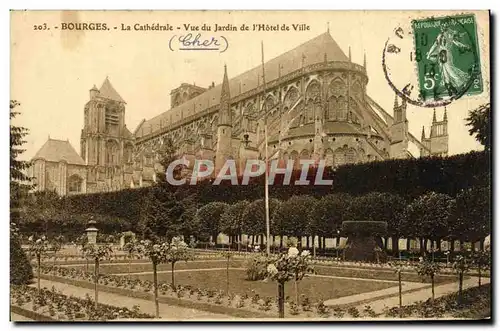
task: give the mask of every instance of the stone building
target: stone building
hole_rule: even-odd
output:
[[[352,63],[350,52],[347,57],[328,32],[318,36],[264,64],[231,78],[225,66],[222,83],[204,88],[184,83],[171,92],[171,109],[151,119],[142,121],[132,134],[124,124],[125,102],[106,78],[100,90],[94,86],[90,91],[90,99],[84,107],[85,124],[81,136],[81,166],[87,170],[82,177],[82,192],[94,192],[146,186],[155,181],[155,173],[161,169],[158,163],[163,146],[168,139],[174,143],[179,155],[189,160],[210,158],[219,169],[225,160],[234,159],[240,168],[249,159],[263,158],[265,154],[264,126],[267,122],[268,154],[271,159],[294,160],[296,167],[300,159],[325,159],[327,165],[338,166],[342,164],[433,155],[448,155],[447,119],[445,110],[443,121],[437,122],[434,114],[430,137],[426,138],[423,131],[421,142],[408,131],[407,104],[396,96],[392,115],[365,93],[368,80],[365,57],[363,65]],[[66,185],[58,189],[59,194],[72,193]],[[44,175],[39,171],[34,174],[40,183]],[[38,190],[48,187],[39,184]]]

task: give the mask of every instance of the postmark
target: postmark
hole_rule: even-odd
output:
[[[435,107],[444,106],[464,96],[476,95],[483,93],[483,84],[481,76],[481,67],[475,17],[471,13],[437,18],[433,17],[412,20],[410,24],[403,26],[398,26],[394,31],[394,35],[389,38],[384,47],[382,63],[385,76],[389,84],[400,97],[404,98],[411,104],[424,107]],[[399,69],[408,67],[410,61],[414,72]]]

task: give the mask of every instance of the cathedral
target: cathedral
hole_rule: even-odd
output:
[[[81,132],[80,154],[68,142],[49,138],[32,159],[31,175],[34,179],[37,190],[52,190],[61,195],[110,191],[147,186],[155,182],[157,172],[162,170],[159,161],[163,145],[168,141],[173,143],[179,156],[188,159],[192,165],[195,159],[213,160],[217,171],[229,159],[235,160],[239,167],[243,167],[247,159],[264,159],[267,139],[267,151],[269,159],[292,160],[298,168],[300,159],[324,159],[327,165],[333,166],[393,158],[407,158],[434,155],[445,156],[448,152],[447,116],[445,108],[442,120],[438,122],[435,110],[428,138],[423,127],[420,141],[408,131],[407,102],[395,97],[392,115],[366,94],[367,79],[366,56],[363,65],[352,63],[350,51],[347,57],[328,32],[235,77],[229,78],[228,69],[224,67],[222,83],[218,85],[212,84],[206,88],[184,83],[171,92],[171,109],[148,120],[144,119],[132,133],[124,122],[126,103],[107,78],[99,89],[95,86],[89,91],[89,99],[84,108],[84,126]]]

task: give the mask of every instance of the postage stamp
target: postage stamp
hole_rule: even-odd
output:
[[[439,100],[460,97],[464,95],[477,95],[483,91],[483,85],[481,77],[481,69],[475,17],[473,14],[450,16],[438,18],[434,17],[412,21],[415,49],[415,62],[417,66],[420,97],[425,101],[430,100]]]

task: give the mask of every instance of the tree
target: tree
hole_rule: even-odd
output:
[[[172,162],[176,160],[177,156],[177,150],[175,147],[173,140],[169,137],[164,137],[162,143],[159,149],[158,153],[160,157],[159,162],[160,166],[158,170],[156,175],[157,181],[157,185],[164,185],[167,183],[166,176],[166,171],[168,167]],[[174,169],[173,176],[174,178],[179,179],[181,170],[180,166]]]
[[[60,235],[58,236],[56,236],[50,240],[50,249],[54,254],[54,264],[55,266],[55,262],[57,255],[57,254],[62,248],[65,241],[65,240],[64,236]]]
[[[238,236],[238,250],[240,250],[241,236],[244,227],[243,216],[245,210],[250,203],[246,200],[242,200],[231,205],[230,204],[221,217],[221,231],[226,234],[233,237]]]
[[[470,125],[469,131],[470,135],[473,135],[477,141],[481,143],[484,147],[486,151],[489,151],[491,147],[491,124],[490,120],[491,116],[491,110],[490,103],[482,105],[475,109],[469,112],[469,116],[466,118],[468,127]]]
[[[10,127],[10,214],[11,222],[18,224],[19,222],[19,208],[22,206],[23,200],[27,195],[29,191],[33,186],[27,183],[32,179],[24,172],[30,167],[30,162],[19,160],[19,156],[26,150],[20,147],[26,143],[25,138],[30,131],[26,128],[13,125],[12,122],[20,113],[14,109],[20,105],[20,103],[14,100],[10,100],[10,118],[11,122]]]
[[[453,263],[453,268],[458,275],[459,277],[459,289],[458,300],[458,304],[461,305],[463,297],[463,281],[464,275],[470,268],[470,262],[466,257],[461,255],[457,255],[455,258],[454,265]]]
[[[342,226],[342,222],[345,221],[346,210],[352,198],[350,195],[340,193],[338,194],[332,194],[323,196],[320,200],[317,200],[314,207],[312,208],[310,217],[312,226],[321,235],[325,237],[332,237],[337,238],[338,243],[338,235]]]
[[[478,271],[478,287],[481,287],[481,283],[482,271],[485,270],[485,271],[489,269],[491,265],[491,257],[490,252],[481,250],[482,251],[475,252],[473,255],[473,259],[472,264]]]
[[[148,195],[144,198],[140,222],[140,229],[145,239],[155,240],[166,237],[169,239],[180,233],[181,230],[178,221],[182,213],[182,208],[172,193],[166,190],[164,186],[154,186],[148,193]]]
[[[221,202],[212,202],[203,206],[198,210],[197,215],[197,221],[200,225],[200,232],[206,236],[211,235],[213,240],[216,244],[218,234],[221,232],[221,218],[224,213],[228,207],[228,204]]]
[[[10,228],[10,284],[21,285],[30,283],[33,277],[33,273],[31,264],[26,255],[25,251],[22,249],[18,229],[15,223],[11,223]]]
[[[456,206],[450,227],[451,227],[451,234],[453,239],[457,238],[463,241],[469,241],[473,242],[480,241],[481,249],[482,251],[484,248],[484,240],[491,230],[491,218],[490,199],[491,191],[489,187],[473,187],[462,191],[456,196]]]
[[[263,236],[266,232],[266,222],[265,199],[259,199],[254,201],[247,205],[244,212],[242,217],[243,221],[243,232],[247,234],[252,236],[261,235]],[[269,199],[269,206],[270,226],[274,222],[272,218],[276,209],[278,208],[281,202],[277,199]]]
[[[277,282],[278,284],[278,298],[279,318],[284,318],[284,303],[285,295],[284,291],[285,283],[293,279],[296,280],[301,280],[307,273],[311,273],[314,271],[310,264],[310,254],[304,253],[299,255],[293,250],[287,254],[281,254],[276,258],[269,260],[267,271],[268,278]]]
[[[134,238],[136,237],[132,237],[131,239],[124,244],[123,249],[127,254],[128,262],[128,275],[130,278],[131,268],[131,261],[133,257],[139,255],[140,251],[139,242]]]
[[[158,289],[157,266],[161,263],[166,263],[169,247],[168,243],[156,243],[150,240],[143,240],[140,242],[140,246],[139,250],[141,254],[145,256],[151,261],[153,268],[153,275],[154,297],[156,318],[160,318],[159,311],[158,293]]]
[[[431,239],[432,247],[434,249],[434,240],[439,240],[449,235],[449,220],[454,207],[455,202],[452,198],[445,194],[431,192],[421,196],[408,205],[405,211],[404,222],[404,226],[407,230],[405,232],[412,236],[420,238],[421,243],[420,246],[422,255],[425,255],[427,239]]]
[[[167,254],[164,262],[171,263],[171,272],[172,288],[175,292],[175,280],[174,276],[175,268],[175,263],[179,261],[184,261],[193,260],[194,256],[193,251],[189,250],[188,246],[184,241],[177,237],[174,237],[168,247]]]
[[[221,256],[226,259],[226,292],[228,296],[229,294],[229,270],[230,260],[234,254],[234,253],[229,250],[227,251],[225,251],[221,252]]]
[[[399,260],[395,260],[389,263],[389,264],[395,271],[398,276],[399,304],[399,317],[401,318],[403,314],[402,305],[402,284],[401,273],[403,269],[407,264],[408,263],[404,263]]]
[[[297,236],[300,244],[302,236],[316,235],[316,228],[312,226],[311,227],[310,216],[311,211],[315,205],[316,199],[307,195],[303,195],[301,196],[293,196],[280,204],[279,208],[277,208],[273,215],[273,223],[277,225],[276,228],[280,229],[280,235]]]
[[[99,265],[101,260],[110,259],[113,251],[112,249],[112,245],[109,244],[105,245],[101,245],[88,243],[88,244],[84,246],[83,252],[86,257],[94,261],[94,280],[95,302],[95,309],[98,310],[98,295],[99,273]]]
[[[40,282],[41,278],[40,273],[41,275],[41,260],[43,255],[47,254],[50,247],[48,241],[45,236],[39,237],[41,238],[35,239],[32,235],[29,239],[30,243],[29,252],[35,256],[37,263],[37,288],[39,296],[41,292]]]
[[[435,295],[435,277],[440,271],[440,265],[432,259],[424,259],[416,266],[417,273],[423,277],[428,277],[431,279],[432,299],[432,303],[434,303]]]

